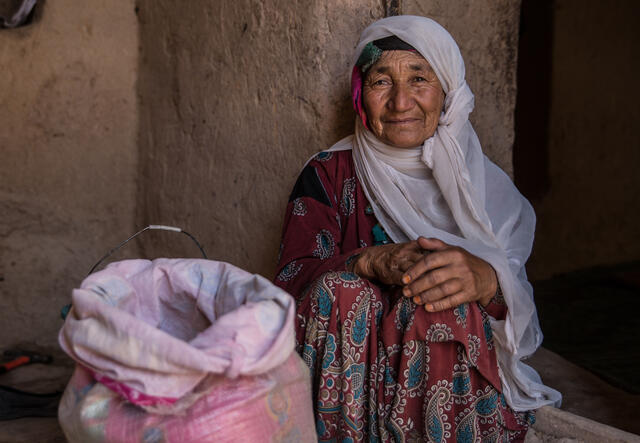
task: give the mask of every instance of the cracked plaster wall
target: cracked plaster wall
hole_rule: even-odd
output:
[[[0,29],[0,153],[0,349],[18,343],[26,343],[51,346],[56,343],[61,307],[70,302],[71,289],[79,284],[95,261],[132,229],[134,222],[137,111],[135,89],[137,61],[137,30],[132,0],[119,2],[117,7],[110,1],[77,2],[70,0],[55,0],[42,3],[34,24],[12,30]]]

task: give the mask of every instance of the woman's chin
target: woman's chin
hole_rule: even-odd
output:
[[[388,136],[380,140],[391,146],[398,148],[405,149],[414,148],[423,144],[424,139],[411,135],[400,134],[395,136]]]
[[[433,130],[430,135],[422,126],[418,129],[406,124],[404,128],[400,125],[395,125],[397,126],[387,127],[378,137],[378,139],[391,146],[404,149],[417,147],[423,144],[426,139],[433,135]]]

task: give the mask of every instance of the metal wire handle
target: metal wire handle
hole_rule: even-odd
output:
[[[91,269],[87,275],[92,274],[97,267],[106,259],[123,246],[131,240],[138,236],[140,234],[148,230],[162,230],[182,233],[189,237],[197,246],[205,259],[208,258],[204,250],[200,244],[193,235],[177,227],[162,225],[149,225],[134,234],[104,255]]]

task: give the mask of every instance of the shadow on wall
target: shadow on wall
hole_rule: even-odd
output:
[[[528,269],[531,280],[544,279],[556,274],[601,265],[612,265],[640,259],[640,191],[640,175],[636,171],[640,161],[640,134],[635,126],[640,119],[640,88],[636,85],[640,72],[640,60],[636,55],[640,34],[636,21],[640,14],[640,3],[634,0],[624,0],[606,3],[594,0],[523,0],[522,4],[514,156],[515,180],[519,188],[532,202],[538,216],[536,239]]]

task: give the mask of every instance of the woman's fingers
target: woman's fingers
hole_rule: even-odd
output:
[[[418,261],[422,259],[423,255],[420,248],[416,242],[408,242],[386,250],[386,255],[380,256],[384,263],[378,266],[378,274],[385,276],[380,280],[388,284],[392,284],[401,285],[404,273],[413,266]]]
[[[381,279],[384,283],[398,285],[402,285],[402,279],[406,271],[414,265],[416,261],[421,259],[420,255],[414,256],[409,256],[403,257],[399,259],[391,261],[387,266],[388,277]],[[385,271],[380,271],[383,273]]]
[[[455,249],[450,248],[428,253],[425,255],[406,271],[402,281],[413,291],[422,291],[429,288],[418,288],[414,283],[422,276],[436,269],[449,266],[457,261],[459,252]]]
[[[417,243],[422,249],[427,250],[441,250],[450,247],[449,245],[438,239],[434,238],[427,238],[422,236],[418,238]]]
[[[461,280],[457,278],[452,278],[427,290],[412,296],[413,301],[418,304],[423,304],[432,303],[458,293],[464,289]],[[406,295],[412,295],[405,292],[402,293]]]
[[[423,308],[429,312],[437,312],[446,310],[454,308],[462,304],[467,303],[471,301],[469,296],[466,292],[462,291],[457,293],[443,299],[432,302],[426,303]]]
[[[403,292],[404,296],[417,296],[432,289],[435,290],[438,286],[451,279],[456,277],[449,267],[441,267],[429,270],[420,274],[417,278],[413,279],[411,284],[404,287]],[[416,267],[421,268],[423,267],[416,263],[405,275],[414,271]]]
[[[392,285],[401,285],[401,281],[403,273],[403,271],[399,270],[389,270],[386,278],[380,280],[384,283]]]
[[[424,258],[423,254],[419,252],[409,252],[400,259],[398,264],[398,268],[405,272],[413,267],[417,263]]]
[[[461,303],[478,301],[485,306],[495,293],[497,285],[497,278],[495,272],[490,264],[459,247],[451,246],[437,239],[431,239],[420,237],[416,242],[421,249],[430,251],[407,270],[402,277],[402,281],[405,285],[402,292],[405,296],[410,297],[418,304],[424,304],[427,309],[432,312],[447,309],[443,306],[454,307]]]
[[[431,305],[450,298],[461,291],[466,294],[465,302],[478,300],[485,304],[495,292],[497,281],[493,268],[489,264],[461,248],[451,246],[437,239],[420,237],[418,240],[404,243],[370,247],[363,250],[353,265],[354,272],[362,277],[393,285],[405,285],[403,292],[406,297],[415,297],[416,303]]]
[[[403,243],[375,246],[364,249],[357,260],[353,265],[354,272],[362,277],[377,280],[385,284],[392,284],[401,285],[404,273],[423,257],[422,248],[418,245],[417,241]]]

